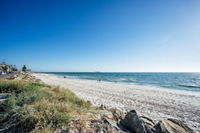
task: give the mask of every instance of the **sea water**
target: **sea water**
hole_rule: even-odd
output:
[[[190,91],[200,92],[200,73],[135,73],[131,72],[131,73],[107,72],[47,72],[45,73],[52,74],[56,74],[56,75],[65,77],[73,79],[80,79],[89,80],[104,81],[117,83],[132,84],[143,85],[147,85],[162,88],[174,89]]]

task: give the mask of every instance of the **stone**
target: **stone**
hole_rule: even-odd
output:
[[[102,103],[100,107],[101,110],[105,110],[106,109],[106,105],[105,107]]]
[[[120,121],[125,117],[124,113],[116,109],[117,110],[114,110],[112,114],[113,114],[113,116],[116,121]]]
[[[105,117],[109,119],[113,119],[113,115],[111,114],[105,114]]]
[[[124,126],[124,127],[129,129],[130,130],[134,133],[153,133],[145,123],[140,119],[135,110],[131,110],[133,111],[128,112],[124,119],[121,121],[122,126]]]
[[[156,130],[155,133],[193,133],[195,132],[184,123],[181,121],[174,119],[166,119],[168,120],[163,120],[158,123],[155,127]]]
[[[146,128],[147,128],[153,132],[155,132],[155,127],[154,129],[155,124],[153,120],[145,116],[141,116],[140,118],[145,124]]]
[[[119,126],[117,125],[116,121],[105,118],[105,121],[109,123],[110,125],[118,130],[121,130]]]
[[[151,128],[153,128],[155,125],[154,121],[151,119],[145,116],[141,116],[140,119],[143,120],[144,123]]]

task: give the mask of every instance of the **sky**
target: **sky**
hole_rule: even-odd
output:
[[[7,63],[14,64],[19,67],[25,64],[34,71],[41,72],[49,71],[66,72],[92,72],[96,71],[107,72],[200,72],[200,0],[119,0],[29,0],[0,0],[0,60],[6,60]]]

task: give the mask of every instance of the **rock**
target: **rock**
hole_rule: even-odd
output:
[[[119,122],[120,121],[125,117],[124,113],[116,109],[117,110],[114,110],[112,114],[113,114],[114,119]]]
[[[141,116],[140,119],[143,120],[144,123],[151,128],[153,128],[155,125],[154,121],[151,119],[147,117],[143,116]]]
[[[118,130],[121,130],[117,123],[116,122],[116,121],[105,118],[105,121],[109,123],[110,125]]]
[[[23,78],[19,77],[15,77],[17,78],[14,78],[14,80],[21,80]]]
[[[17,77],[19,76],[15,75],[12,75],[7,78],[11,80],[18,78]]]
[[[168,120],[163,120],[158,123],[155,127],[156,131],[155,133],[193,133],[195,132],[184,123],[181,121],[174,119],[166,119]]]
[[[102,123],[102,121],[100,120],[91,120],[91,123]]]
[[[109,119],[113,119],[113,115],[111,114],[105,114],[105,117]]]
[[[105,114],[98,114],[101,113],[105,112],[104,113],[108,114],[108,111],[104,110],[102,110],[96,114],[92,114],[88,113],[78,117],[80,119],[74,118],[76,119],[72,118],[74,119],[69,123],[67,127],[68,127],[68,133],[78,133],[82,132],[91,133],[124,133],[124,131],[120,130],[117,125],[117,122],[113,120],[109,119],[106,116],[105,118]],[[98,116],[100,115],[101,117]]]
[[[106,105],[105,107],[102,103],[100,107],[101,110],[105,110],[106,109]]]
[[[122,126],[126,127],[127,128],[133,132],[134,133],[153,133],[145,123],[140,119],[135,110],[131,110],[133,111],[128,112],[124,119],[121,121]]]
[[[146,129],[147,127],[149,131],[150,130],[153,132],[155,132],[155,127],[154,129],[155,124],[153,120],[147,117],[143,116],[140,117],[140,119],[144,122]]]

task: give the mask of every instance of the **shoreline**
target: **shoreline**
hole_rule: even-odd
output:
[[[163,87],[151,85],[146,85],[131,83],[117,82],[107,81],[103,81],[103,80],[99,82],[103,83],[112,84],[116,84],[126,86],[139,88],[144,89],[151,90],[167,92],[175,93],[179,94],[188,95],[193,95],[200,96],[200,91],[196,91],[186,90],[173,88]],[[40,73],[35,73],[38,74],[45,74],[55,76],[61,79],[67,79],[71,80],[80,81],[92,82],[96,83],[98,81],[96,80],[85,79],[73,78],[69,78],[67,75],[66,78],[63,78],[63,76],[54,74]]]
[[[102,104],[110,108],[116,108],[124,112],[133,109],[137,110],[141,115],[148,116],[158,121],[164,118],[173,118],[185,121],[188,125],[195,129],[200,129],[200,122],[198,121],[200,118],[200,93],[187,92],[189,91],[184,92],[179,90],[163,89],[155,89],[148,87],[143,87],[135,85],[127,85],[103,81],[99,82],[89,80],[75,79],[63,78],[56,75],[47,74],[41,73],[34,73],[33,75],[37,78],[48,84],[53,85],[57,85],[62,87],[67,88],[75,93],[79,97],[87,101],[90,101],[93,105],[98,106]]]

